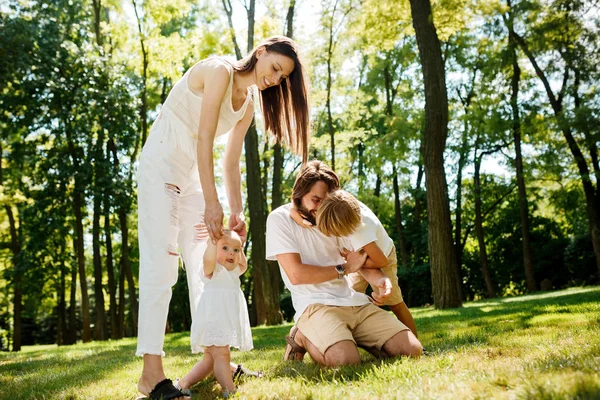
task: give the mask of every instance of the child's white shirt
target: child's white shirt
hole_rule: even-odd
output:
[[[353,234],[348,237],[351,243],[353,248],[352,250],[357,250],[374,241],[387,257],[390,253],[394,244],[384,227],[376,215],[366,205],[359,201],[358,201],[361,211],[362,223]]]

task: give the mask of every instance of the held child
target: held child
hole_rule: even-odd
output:
[[[227,230],[215,245],[209,240],[207,244],[207,249],[204,255],[203,267],[206,280],[203,293],[201,297],[193,319],[191,331],[192,353],[204,352],[204,359],[193,366],[190,372],[176,383],[184,391],[203,379],[213,372],[223,390],[223,395],[226,397],[235,392],[230,366],[230,346],[236,347],[243,351],[251,350],[253,346],[246,301],[240,287],[240,281],[239,276],[247,270],[247,261],[243,251],[241,239],[236,232]]]
[[[377,217],[367,206],[360,202],[351,194],[341,189],[328,194],[318,209],[316,217],[318,229],[327,236],[348,237],[354,249],[361,249],[366,252],[368,257],[362,268],[379,268],[389,277],[392,284],[391,294],[384,299],[377,295],[380,289],[374,288],[373,297],[377,305],[388,305],[400,321],[406,325],[412,331],[414,335],[418,337],[414,319],[403,300],[397,277],[397,260],[395,248],[392,240]],[[365,292],[368,282],[358,273],[354,273],[347,276],[350,286],[358,292]]]

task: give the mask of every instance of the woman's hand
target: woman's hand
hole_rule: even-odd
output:
[[[241,213],[234,213],[230,214],[229,221],[229,229],[236,232],[240,237],[243,243],[246,241],[247,235],[247,229],[244,214],[240,212]]]
[[[205,224],[212,242],[215,244],[223,235],[223,222],[224,216],[222,207],[220,203],[217,201],[213,203],[207,203],[204,213],[204,222]]]

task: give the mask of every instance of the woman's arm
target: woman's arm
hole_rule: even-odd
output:
[[[212,242],[213,241],[208,241],[206,250],[203,257],[203,268],[204,276],[209,278],[213,276],[212,275],[216,266],[217,245]]]
[[[215,184],[213,156],[213,149],[221,104],[228,86],[230,78],[230,73],[226,65],[206,63],[199,65],[195,68],[201,68],[200,73],[190,74],[190,78],[196,82],[189,83],[198,87],[198,80],[203,80],[203,97],[201,109],[197,149],[198,171],[206,204],[204,218],[210,236],[213,242],[222,236],[223,214],[222,206],[219,202]]]
[[[226,190],[230,209],[229,228],[237,233],[244,242],[247,236],[245,220],[244,219],[241,192],[241,184],[240,161],[245,135],[252,121],[254,112],[254,107],[253,102],[250,102],[244,116],[234,127],[230,133],[226,148],[223,166]]]

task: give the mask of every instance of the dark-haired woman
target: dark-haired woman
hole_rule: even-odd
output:
[[[307,93],[302,64],[299,59],[295,43],[290,38],[277,36],[262,41],[247,57],[232,63],[220,57],[211,57],[196,64],[174,85],[154,124],[141,156],[138,175],[138,223],[140,258],[138,346],[136,354],[144,357],[144,365],[137,389],[151,398],[186,398],[165,376],[162,363],[164,335],[172,286],[176,283],[180,255],[186,268],[192,316],[202,289],[199,270],[205,246],[202,236],[206,228],[213,243],[223,235],[223,209],[219,201],[214,175],[213,150],[215,137],[230,132],[222,166],[230,212],[229,227],[245,239],[246,233],[241,196],[241,175],[239,165],[245,135],[253,118],[254,106],[253,86],[257,86],[266,130],[278,140],[285,142],[305,161],[308,153],[309,125]]]

